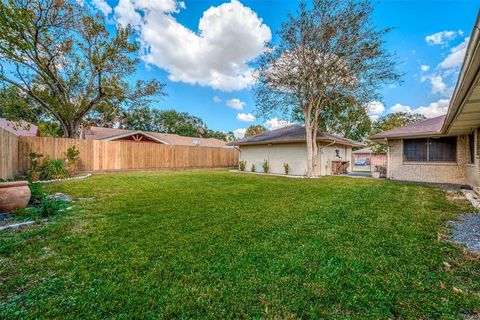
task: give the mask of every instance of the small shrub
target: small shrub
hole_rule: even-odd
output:
[[[60,179],[67,178],[69,177],[69,173],[66,167],[66,162],[62,159],[52,159],[46,158],[44,163],[43,170],[43,174],[46,179]]]
[[[251,168],[251,172],[256,172],[256,169],[255,164],[252,164]]]
[[[283,166],[285,175],[288,175],[290,167],[289,169],[289,167],[288,163],[284,163]]]
[[[239,161],[239,170],[241,171],[245,171],[246,165],[246,161]]]
[[[52,199],[43,189],[43,185],[39,183],[30,183],[29,186],[31,192],[31,196],[29,204],[31,206],[33,215],[35,217],[45,218],[50,217],[65,209],[69,204],[64,201],[56,199]]]
[[[38,183],[29,183],[29,185],[28,185],[31,192],[31,197],[29,203],[29,204],[34,205],[39,203],[45,194],[42,184]]]
[[[43,155],[35,152],[31,152],[29,155],[29,159],[31,164],[31,169],[27,170],[25,174],[28,181],[35,181],[39,180],[41,173],[41,171],[39,165],[40,158],[44,156]]]
[[[52,199],[47,195],[43,194],[38,204],[35,208],[35,210],[40,217],[44,218],[51,217],[67,207],[67,203],[63,201]]]
[[[29,152],[29,158],[31,165],[32,169],[38,169],[39,165],[40,158],[44,156],[43,155],[35,152],[31,152],[30,154]]]
[[[77,163],[78,163],[80,151],[78,150],[76,146],[73,146],[68,148],[66,152],[65,151],[66,162],[68,169],[69,175],[72,176],[76,173],[77,167]]]
[[[269,169],[269,165],[268,160],[265,159],[262,165],[262,166],[264,173],[268,173]]]

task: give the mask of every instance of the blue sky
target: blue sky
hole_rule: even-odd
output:
[[[140,79],[155,78],[167,84],[167,97],[154,105],[158,108],[185,111],[202,118],[211,129],[241,132],[251,124],[266,124],[270,128],[281,126],[286,119],[255,119],[255,104],[249,88],[251,70],[248,63],[261,52],[265,40],[277,41],[275,33],[288,13],[296,9],[298,2],[290,0],[222,1],[192,0],[90,0],[93,7],[105,13],[111,21],[134,24],[138,28],[143,47],[136,77]],[[379,1],[373,20],[380,27],[392,27],[396,28],[386,37],[386,49],[395,52],[400,63],[399,70],[404,73],[403,83],[385,87],[382,91],[383,99],[370,104],[370,114],[372,119],[392,111],[420,112],[430,118],[444,113],[457,78],[466,45],[480,6],[480,0],[460,1],[391,1]]]

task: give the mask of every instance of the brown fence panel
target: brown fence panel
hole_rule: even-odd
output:
[[[192,146],[176,146],[153,143],[120,141],[106,141],[32,137],[20,137],[19,142],[19,171],[26,171],[29,167],[28,154],[34,151],[42,154],[46,157],[55,158],[64,158],[66,150],[71,146],[75,145],[80,150],[79,171],[83,172],[100,171],[112,171],[171,168],[205,168],[232,167],[238,165],[238,151],[232,148],[216,148]]]
[[[18,163],[18,137],[15,135],[1,128],[0,129],[0,178],[5,179],[13,178],[17,174],[19,170]]]

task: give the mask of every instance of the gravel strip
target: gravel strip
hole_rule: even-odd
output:
[[[476,253],[480,253],[480,214],[472,213],[466,213],[459,216],[460,220],[458,221],[450,221],[449,224],[452,228],[452,232],[454,241],[463,245],[467,247],[471,251]]]

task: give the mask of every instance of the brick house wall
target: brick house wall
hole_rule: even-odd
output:
[[[388,178],[395,180],[413,181],[426,182],[443,183],[464,184],[469,182],[472,178],[473,173],[479,171],[474,169],[474,165],[467,164],[468,150],[466,136],[459,136],[457,142],[457,161],[453,163],[417,162],[407,162],[403,161],[403,139],[391,140],[388,141],[388,169],[387,174]],[[472,169],[468,169],[469,177],[467,180],[467,166]],[[478,167],[478,160],[476,162]]]

